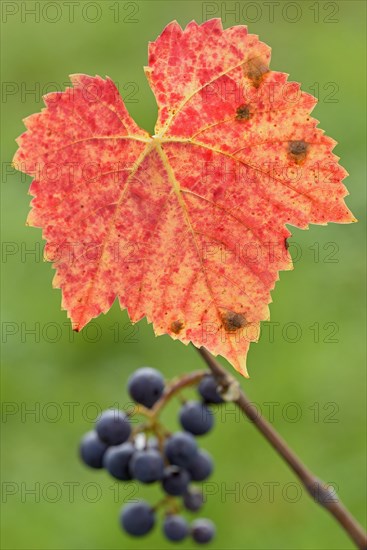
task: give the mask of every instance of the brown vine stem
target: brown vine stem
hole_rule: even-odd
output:
[[[161,411],[169,401],[183,389],[198,384],[203,377],[208,374],[206,370],[202,370],[196,371],[184,375],[174,380],[167,386],[163,394],[151,409],[149,409],[141,405],[135,405],[134,409],[128,413],[131,417],[136,414],[144,416],[151,421],[144,425],[143,430],[139,427],[139,431],[144,431],[145,428],[149,428],[156,422]]]
[[[151,411],[151,416],[156,419],[162,409],[170,399],[180,392],[184,388],[194,385],[198,384],[203,377],[208,373],[204,370],[200,370],[185,375],[172,382],[162,396],[157,402],[154,406]]]
[[[360,550],[367,550],[367,535],[362,527],[338,498],[334,490],[326,485],[323,481],[319,479],[304,465],[300,459],[290,448],[285,441],[276,431],[265,418],[259,415],[258,411],[251,403],[241,389],[237,382],[204,347],[196,348],[223,389],[224,398],[226,395],[226,390],[230,388],[230,394],[236,393],[233,401],[254,424],[272,446],[285,461],[297,476],[313,500],[329,511],[344,529]],[[233,392],[235,387],[237,387],[237,392]]]

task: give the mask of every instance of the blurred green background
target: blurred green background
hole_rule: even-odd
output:
[[[52,267],[42,261],[41,231],[24,227],[30,201],[26,191],[31,180],[8,166],[16,149],[14,140],[23,130],[22,118],[43,108],[42,93],[65,87],[70,73],[109,75],[117,84],[135,121],[152,132],[157,107],[142,70],[147,61],[147,42],[156,38],[166,24],[176,18],[181,25],[220,15],[226,27],[243,22],[273,48],[272,68],[290,73],[290,79],[302,82],[303,89],[319,96],[320,101],[314,112],[324,130],[339,142],[336,151],[350,175],[346,182],[351,194],[347,201],[360,223],[347,226],[312,227],[309,231],[292,230],[292,253],[297,261],[294,272],[281,273],[271,306],[274,340],[266,323],[259,343],[252,345],[248,361],[251,380],[241,382],[250,397],[316,474],[337,486],[340,497],[362,523],[365,516],[365,442],[364,365],[365,331],[364,303],[365,107],[365,1],[275,3],[273,18],[268,3],[167,1],[109,2],[74,2],[74,18],[66,2],[2,2],[2,257],[2,491],[3,495],[2,542],[3,549],[70,549],[169,548],[157,527],[152,535],[136,541],[121,533],[116,519],[122,501],[134,495],[154,502],[160,497],[156,488],[119,487],[103,472],[88,470],[79,463],[76,450],[80,436],[89,429],[97,411],[117,403],[122,407],[128,402],[124,382],[136,367],[147,364],[161,369],[167,378],[203,366],[197,352],[165,337],[156,338],[143,320],[131,339],[127,316],[116,306],[79,335],[71,334],[65,312],[60,311],[60,291],[51,289]],[[207,488],[209,494],[203,515],[215,519],[218,530],[212,549],[348,549],[354,547],[340,527],[303,492],[293,475],[249,422],[240,417],[230,405],[217,412],[217,429],[202,441],[216,459],[216,471]],[[175,403],[167,416],[168,426],[175,427]],[[38,3],[38,17],[29,13]],[[180,546],[192,548],[190,541]]]

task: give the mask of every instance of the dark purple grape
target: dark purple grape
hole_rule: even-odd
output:
[[[211,541],[215,534],[215,528],[214,523],[207,519],[197,519],[192,523],[191,528],[191,534],[194,541],[201,544],[203,543],[207,543]]]
[[[163,489],[167,494],[176,496],[181,495],[185,492],[187,488],[190,481],[190,475],[186,470],[181,468],[177,466],[172,465],[165,468],[163,476],[162,485]]]
[[[213,470],[213,461],[209,453],[203,450],[199,450],[196,456],[189,466],[188,471],[193,481],[202,481],[208,478],[211,474]]]
[[[212,411],[204,404],[198,401],[187,401],[181,408],[179,415],[179,419],[182,426],[185,430],[197,436],[202,435],[210,431],[214,424],[214,417]]]
[[[116,445],[126,442],[131,433],[131,426],[128,418],[122,411],[115,409],[110,409],[103,412],[98,419],[96,423],[96,430],[100,439],[109,445]]]
[[[133,444],[129,442],[126,442],[120,445],[111,447],[105,453],[103,461],[103,465],[110,474],[114,477],[120,480],[128,480],[132,479],[129,468],[129,464],[132,457],[135,451]]]
[[[206,403],[211,403],[216,404],[223,403],[224,401],[218,391],[218,384],[213,375],[207,375],[203,377],[198,386],[199,393]]]
[[[169,462],[172,464],[185,468],[193,461],[197,453],[197,444],[195,438],[190,433],[184,432],[176,432],[165,442],[165,454]]]
[[[143,405],[148,408],[151,408],[160,398],[164,390],[164,379],[161,373],[157,370],[150,367],[143,367],[136,370],[129,378],[127,385],[129,393],[133,400]]]
[[[103,467],[103,458],[108,448],[108,445],[100,440],[96,432],[94,431],[90,431],[84,435],[81,441],[79,450],[80,456],[83,462],[88,466],[92,468],[99,469]]]
[[[198,489],[192,487],[188,489],[188,490],[183,496],[183,502],[186,509],[196,512],[196,511],[200,510],[203,505],[204,500],[202,492]]]
[[[148,503],[144,501],[142,501],[135,503],[129,503],[123,507],[120,517],[121,524],[124,530],[131,535],[136,536],[142,536],[148,533],[153,527],[155,523],[155,518],[154,511]]]
[[[138,451],[133,455],[130,465],[130,470],[132,477],[143,483],[151,483],[163,479],[164,464],[163,457],[159,451],[153,449]]]
[[[187,522],[182,516],[176,515],[168,515],[164,521],[163,527],[163,531],[165,535],[169,540],[174,541],[180,541],[184,539],[189,533],[189,527]]]

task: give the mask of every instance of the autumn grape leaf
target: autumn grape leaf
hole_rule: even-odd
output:
[[[200,25],[192,21],[183,31],[176,21],[169,24],[155,42],[149,44],[149,65],[144,69],[158,105],[158,119],[153,137],[137,126],[128,113],[114,83],[108,78],[71,75],[73,87],[44,97],[46,108],[24,120],[28,131],[18,138],[19,148],[14,158],[14,166],[34,177],[29,192],[34,196],[27,224],[43,228],[47,256],[56,269],[53,286],[62,289],[62,307],[66,309],[76,331],[82,329],[92,318],[107,312],[117,297],[134,324],[145,316],[157,335],[166,334],[187,344],[192,342],[226,358],[246,376],[246,356],[250,342],[258,338],[260,320],[269,319],[270,294],[281,270],[293,269],[286,239],[291,235],[285,224],[305,229],[309,224],[346,223],[356,221],[342,199],[348,194],[341,181],[347,174],[332,151],[336,142],[323,134],[310,114],[318,100],[300,90],[299,84],[289,81],[284,73],[269,70],[270,48],[240,25],[223,30],[219,18]]]

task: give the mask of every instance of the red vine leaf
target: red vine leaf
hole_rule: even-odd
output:
[[[246,376],[246,357],[250,341],[257,340],[260,321],[269,318],[268,304],[279,271],[293,268],[286,241],[290,234],[285,224],[307,229],[309,223],[347,222],[355,221],[342,199],[348,194],[341,181],[347,174],[331,151],[336,142],[324,135],[310,115],[317,99],[301,91],[298,83],[288,82],[286,74],[269,70],[270,49],[242,25],[223,30],[219,18],[199,25],[192,21],[183,31],[176,21],[168,25],[156,41],[149,45],[149,65],[145,71],[160,108],[154,137],[139,128],[131,119],[113,82],[107,78],[72,75],[73,88],[45,96],[46,109],[25,119],[28,131],[21,136],[13,165],[34,177],[29,191],[34,195],[28,224],[43,228],[47,256],[57,269],[53,285],[62,289],[62,304],[78,331],[94,317],[107,312],[117,297],[134,323],[146,316],[157,335],[167,333],[185,343],[192,342],[226,358]]]

